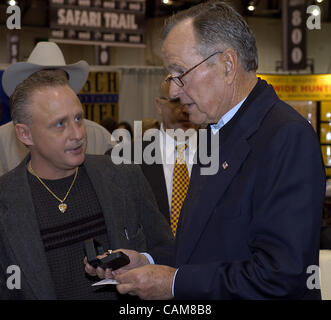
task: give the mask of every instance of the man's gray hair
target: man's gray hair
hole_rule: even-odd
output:
[[[47,87],[62,86],[68,85],[68,79],[67,75],[65,71],[59,69],[55,70],[51,69],[44,69],[34,73],[17,86],[14,92],[10,98],[10,102],[11,116],[14,124],[20,123],[27,124],[31,124],[32,120],[32,116],[30,111],[31,97],[33,93],[36,89]]]
[[[202,57],[206,57],[216,51],[223,51],[228,48],[233,48],[237,53],[242,66],[247,71],[256,71],[258,67],[258,60],[255,36],[250,29],[244,18],[229,5],[222,1],[213,0],[192,7],[187,10],[179,12],[166,20],[162,35],[163,41],[175,25],[187,19],[193,19],[193,26],[197,43],[198,43],[197,51]]]

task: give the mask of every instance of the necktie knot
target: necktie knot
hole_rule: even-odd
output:
[[[185,151],[187,147],[187,145],[185,144],[180,144],[182,145],[177,145],[176,148],[177,152],[177,156],[176,163],[183,164],[185,163]]]
[[[179,144],[181,145],[176,145],[176,149],[178,153],[184,153],[187,147],[187,145],[185,144]]]

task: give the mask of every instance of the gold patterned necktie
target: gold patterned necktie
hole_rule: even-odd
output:
[[[177,156],[173,172],[173,180],[172,193],[171,208],[170,223],[172,232],[175,237],[176,235],[177,226],[182,205],[186,196],[187,191],[189,183],[189,175],[187,167],[184,156],[185,150],[187,146],[183,144],[176,146],[177,152]]]

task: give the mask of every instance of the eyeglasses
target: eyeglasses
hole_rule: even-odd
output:
[[[169,74],[166,78],[165,80],[170,86],[170,82],[173,81],[177,86],[182,87],[184,86],[184,84],[182,80],[182,78],[188,74],[190,72],[209,59],[214,56],[214,55],[223,53],[223,51],[217,51],[206,58],[199,63],[189,69],[180,75],[178,76],[173,76]]]

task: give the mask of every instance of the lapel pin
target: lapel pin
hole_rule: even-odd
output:
[[[222,166],[224,170],[227,169],[228,165],[229,166],[227,162],[225,162],[227,161],[223,162]]]

